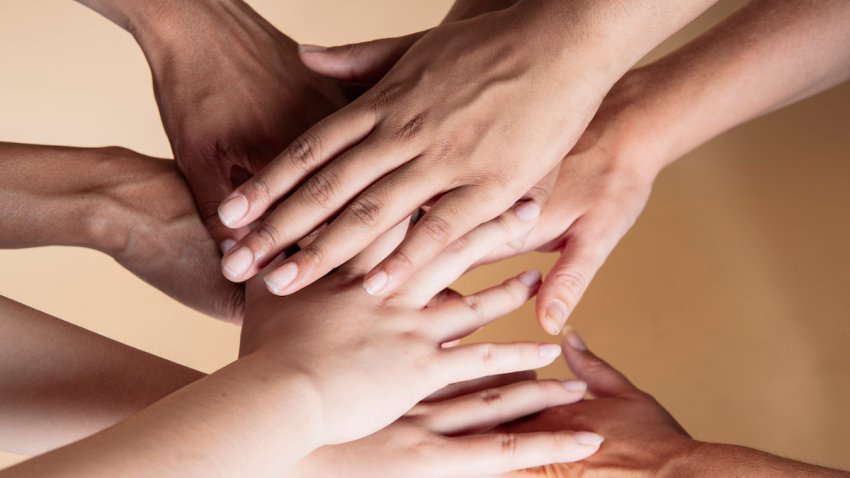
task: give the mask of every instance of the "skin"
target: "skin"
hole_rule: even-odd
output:
[[[244,313],[244,289],[223,279],[218,272],[219,251],[200,221],[185,182],[172,161],[148,157],[123,148],[78,148],[0,143],[0,165],[5,173],[0,180],[0,201],[17,206],[0,213],[0,248],[25,248],[52,245],[64,245],[91,248],[107,254],[128,270],[175,299],[202,312],[224,320],[240,322]]]
[[[143,50],[151,69],[157,103],[178,166],[188,182],[202,219],[217,242],[224,251],[249,229],[232,230],[222,226],[217,215],[218,205],[235,187],[257,172],[309,127],[346,104],[347,100],[339,83],[312,72],[299,60],[296,43],[276,29],[241,0],[185,0],[177,2],[168,0],[79,0],[131,33]]]
[[[130,476],[160,474],[229,476],[235,473],[257,476],[278,476],[318,448],[364,438],[394,422],[424,398],[451,383],[540,367],[552,362],[561,349],[553,344],[526,343],[441,346],[464,336],[527,301],[539,283],[540,274],[526,274],[471,297],[449,300],[425,309],[425,305],[481,255],[529,229],[540,208],[525,202],[497,219],[477,228],[392,298],[382,299],[363,294],[358,282],[367,269],[391,250],[406,230],[406,222],[339,271],[295,295],[283,299],[265,293],[259,279],[248,284],[248,308],[243,328],[240,360],[186,386],[123,421],[92,436],[5,470],[0,476]],[[588,433],[560,432],[522,435],[496,433],[470,442],[470,448],[490,451],[481,470],[496,474],[543,464],[584,458],[597,450],[602,437]]]
[[[528,236],[501,249],[485,259],[486,263],[532,250],[559,252],[560,257],[544,281],[537,298],[537,315],[544,329],[554,334],[561,330],[600,267],[643,210],[654,181],[662,169],[701,144],[742,123],[815,94],[850,78],[850,55],[835,53],[834,46],[850,43],[850,33],[845,26],[850,19],[850,4],[841,0],[789,2],[774,0],[755,0],[705,34],[662,60],[626,74],[609,92],[591,124],[565,159],[528,194],[545,205],[539,223]],[[387,74],[422,33],[317,51],[301,52],[307,66],[328,76],[374,83]],[[459,10],[478,8],[474,13],[505,7],[505,2],[474,2],[456,5]]]
[[[395,251],[366,276],[364,286],[371,295],[388,296],[454,240],[509,208],[557,165],[579,138],[608,90],[639,58],[714,2],[708,1],[681,2],[616,0],[608,2],[523,0],[506,9],[439,26],[422,35],[375,86],[346,107],[308,130],[262,171],[237,189],[218,209],[226,226],[240,228],[270,213],[222,259],[225,276],[238,282],[254,276],[270,259],[332,217],[336,219],[307,246],[264,276],[270,290],[279,295],[294,293],[361,251],[379,235],[427,202],[434,204]]]
[[[577,427],[588,427],[608,437],[600,452],[579,463],[553,465],[511,473],[510,477],[590,478],[599,477],[623,478],[642,477],[706,477],[729,476],[768,477],[848,477],[848,473],[789,460],[745,447],[702,442],[692,439],[669,413],[650,395],[637,388],[622,374],[588,350],[583,340],[573,331],[564,337],[565,359],[571,370],[587,384],[593,398],[573,404],[551,408],[530,418],[502,427],[507,430],[518,432],[566,429]]]

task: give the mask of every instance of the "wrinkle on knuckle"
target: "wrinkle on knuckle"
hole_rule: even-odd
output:
[[[324,208],[328,207],[333,197],[339,189],[339,179],[335,173],[327,171],[323,171],[310,178],[304,186],[307,196],[313,201]]]
[[[282,239],[282,235],[276,227],[266,222],[262,222],[252,233],[263,250],[270,250],[279,245]]]
[[[483,305],[481,299],[475,294],[466,296],[462,299],[464,304],[469,310],[477,315],[483,315]]]
[[[405,87],[400,83],[393,83],[380,87],[376,87],[374,93],[369,96],[368,107],[376,116],[393,103],[399,96]]]
[[[367,197],[363,197],[355,200],[349,207],[350,214],[354,221],[361,225],[370,227],[376,224],[382,213],[382,208],[380,204],[377,200]]]
[[[569,310],[575,307],[587,286],[587,278],[583,273],[575,269],[569,269],[560,271],[555,274],[554,280],[560,290],[562,296],[567,299],[567,306]]]
[[[316,264],[323,263],[326,257],[323,249],[312,244],[301,250],[303,257],[309,262]]]
[[[289,148],[289,154],[293,162],[305,172],[310,172],[319,164],[322,154],[322,145],[319,136],[309,131],[307,131],[293,141]]]
[[[420,226],[429,238],[435,242],[441,244],[448,242],[452,234],[452,228],[448,221],[436,215],[426,215],[421,221]]]
[[[249,201],[256,201],[267,202],[272,200],[272,189],[268,179],[261,175],[257,175],[248,182],[245,185],[242,189],[243,194],[247,197]]]
[[[512,457],[515,455],[517,447],[517,438],[516,434],[512,433],[501,433],[498,437],[499,443],[499,447],[501,452]]]
[[[425,125],[425,121],[427,117],[427,113],[422,112],[415,115],[409,120],[404,123],[398,130],[396,134],[399,139],[406,140],[410,139],[416,136],[421,132]]]

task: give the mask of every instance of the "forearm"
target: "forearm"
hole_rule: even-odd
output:
[[[489,12],[506,8],[515,5],[519,0],[456,0],[450,9],[443,21],[445,23],[471,18]]]
[[[0,449],[21,454],[38,454],[86,437],[118,422],[174,391],[202,377],[201,373],[103,337],[0,296],[0,423]]]
[[[115,426],[68,446],[43,455],[1,472],[0,476],[89,476],[94,477],[131,476],[279,476],[318,446],[321,414],[316,411],[319,405],[309,381],[285,371],[275,356],[256,353],[243,358],[224,368],[177,391]]]
[[[850,54],[837,46],[850,44],[850,3],[843,0],[810,0],[795,2],[776,0],[758,0],[751,3],[709,32],[662,60],[628,74],[618,87],[630,98],[617,123],[630,131],[631,147],[638,148],[644,156],[658,158],[660,168],[721,133],[754,118],[815,94],[850,78]]]
[[[755,478],[793,477],[798,478],[814,477],[828,478],[832,477],[836,478],[849,477],[850,473],[820,467],[783,458],[763,452],[739,446],[702,443],[691,452],[675,461],[663,472],[661,476],[695,478],[725,476],[745,476]]]
[[[124,239],[105,214],[110,208],[106,196],[118,173],[119,166],[114,157],[119,148],[91,149],[0,143],[0,169],[4,173],[0,179],[0,203],[16,205],[0,212],[0,248],[20,248],[50,245],[66,245],[88,247],[106,251],[119,247]]]

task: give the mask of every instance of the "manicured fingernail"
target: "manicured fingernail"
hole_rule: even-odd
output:
[[[589,432],[575,432],[574,437],[579,444],[590,446],[597,446],[604,442],[604,438],[600,435],[595,433]]]
[[[254,261],[254,255],[251,249],[243,247],[233,253],[225,257],[222,262],[222,266],[225,273],[228,277],[234,280],[238,280],[250,267]]]
[[[543,344],[539,346],[539,353],[542,358],[549,359],[554,359],[558,357],[561,353],[561,347],[555,344]]]
[[[518,280],[522,283],[527,287],[531,288],[538,284],[541,279],[541,274],[539,270],[535,270],[525,272],[518,276]]]
[[[585,392],[587,389],[587,385],[585,382],[578,380],[568,380],[562,382],[563,387],[567,390],[571,392]]]
[[[325,47],[316,45],[308,44],[302,44],[300,45],[299,46],[299,51],[303,53],[317,52],[321,51],[325,51],[328,49]]]
[[[558,335],[561,331],[566,323],[567,317],[567,309],[565,304],[559,300],[555,300],[550,302],[546,309],[545,317],[545,321],[547,332],[553,335]]]
[[[247,198],[242,195],[237,195],[227,200],[220,205],[218,212],[221,222],[228,227],[232,227],[247,214],[249,206]]]
[[[220,245],[220,249],[222,253],[222,254],[226,254],[235,246],[236,242],[235,240],[229,239],[225,239]]]
[[[515,214],[523,221],[531,221],[535,219],[540,216],[541,209],[539,204],[533,201],[526,201],[516,206],[514,210]]]
[[[389,280],[387,273],[383,271],[380,271],[366,278],[362,284],[369,295],[376,296],[385,288]]]
[[[566,340],[569,346],[574,349],[580,351],[587,351],[587,347],[585,343],[581,337],[574,331],[571,331],[566,334]]]
[[[280,295],[285,288],[291,284],[298,274],[298,265],[294,262],[287,262],[264,277],[264,280],[268,289],[276,295]]]

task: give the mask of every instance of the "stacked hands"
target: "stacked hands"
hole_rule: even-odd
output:
[[[733,90],[728,84],[785,66],[783,55],[766,55],[749,75],[708,62],[746,37],[750,52],[809,30],[806,21],[848,17],[847,3],[835,2],[825,11],[788,4],[772,8],[772,23],[760,18],[767,0],[758,1],[697,43],[655,64],[628,71],[644,54],[711,5],[712,1],[591,2],[458,0],[440,26],[413,35],[333,48],[297,45],[240,0],[186,1],[79,0],[134,34],[150,64],[157,103],[175,157],[173,163],[119,148],[81,149],[2,144],[0,150],[10,173],[2,178],[4,200],[18,201],[24,211],[3,222],[2,246],[15,248],[64,243],[103,251],[145,280],[195,309],[242,325],[240,359],[207,377],[165,373],[180,367],[163,361],[151,366],[174,384],[152,400],[127,402],[131,410],[57,443],[34,440],[23,447],[34,452],[52,451],[9,470],[20,475],[185,475],[408,477],[549,476],[710,476],[720,463],[736,474],[746,459],[802,474],[813,471],[755,451],[694,441],[659,404],[591,352],[575,332],[564,334],[565,359],[577,380],[537,380],[533,370],[551,364],[562,353],[561,345],[528,342],[466,344],[459,341],[537,296],[536,315],[545,331],[557,336],[598,270],[641,213],[658,172],[686,151],[741,121],[839,82],[850,68],[801,60],[777,83],[742,104],[734,94],[704,98],[692,92]],[[471,268],[533,250],[561,253],[547,278],[533,270],[465,298],[448,287]],[[78,170],[76,185],[58,184],[51,170]],[[840,26],[818,30],[832,41],[848,35]],[[706,88],[704,67],[712,71],[717,88]]]

